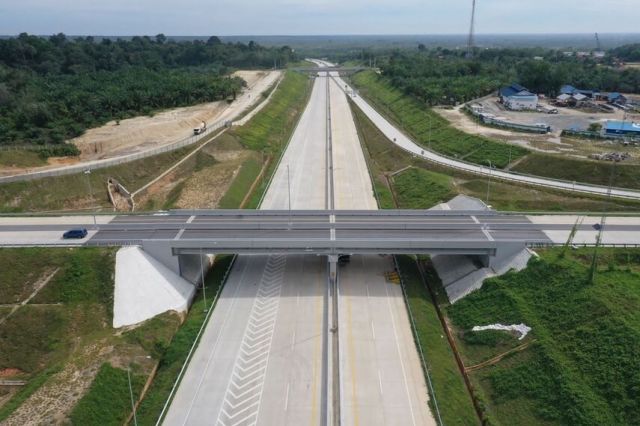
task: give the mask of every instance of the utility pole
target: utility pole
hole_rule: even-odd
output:
[[[291,227],[292,218],[291,217],[291,194],[290,175],[290,168],[288,163],[287,166],[287,173],[288,193],[288,200],[289,220],[289,226]]]
[[[84,173],[87,178],[87,182],[89,189],[92,203],[95,203],[95,199],[93,195],[93,192],[90,177],[91,171],[92,170],[88,169],[84,171]],[[95,209],[92,208],[93,214],[94,229],[97,229],[97,225],[96,214]]]
[[[431,150],[432,132],[432,116],[430,112],[429,117],[429,137],[428,142],[429,150]]]
[[[488,160],[489,164],[489,172],[488,176],[487,189],[486,202],[487,208],[489,208],[490,192],[491,177],[492,171],[492,165],[490,160]]]
[[[131,403],[133,415],[134,426],[137,426],[137,418],[134,400],[132,389],[131,379],[130,374],[130,367],[127,368],[128,381]]]
[[[205,277],[203,265],[203,255],[202,248],[200,248],[200,258],[201,278],[203,295],[204,307],[204,312],[207,312],[208,308],[207,307],[206,292]]]

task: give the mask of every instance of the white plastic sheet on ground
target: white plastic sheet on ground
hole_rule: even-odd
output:
[[[507,325],[497,324],[493,324],[485,326],[473,326],[472,331],[496,330],[507,331],[514,331],[520,333],[518,340],[523,340],[526,336],[532,329],[526,325],[521,323],[522,324]]]

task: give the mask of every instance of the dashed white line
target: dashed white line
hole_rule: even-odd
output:
[[[374,340],[376,339],[375,334],[375,330],[373,321],[371,321],[371,327],[373,339]]]
[[[287,411],[288,407],[289,395],[290,388],[290,384],[287,384],[285,400],[284,410]]]
[[[379,384],[380,393],[381,395],[385,394],[383,392],[382,379],[380,370],[378,370],[378,374]]]
[[[395,341],[400,361],[405,389],[407,396],[408,401],[413,425],[416,425],[414,412],[411,399],[411,395],[409,390],[405,367],[404,362],[402,358],[402,353],[400,348],[399,339],[397,332],[395,321],[395,317],[393,313],[391,302],[391,298],[389,294],[387,286],[385,285],[386,297],[392,321],[392,326],[394,333]]]

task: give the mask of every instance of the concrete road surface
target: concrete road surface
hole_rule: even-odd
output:
[[[339,294],[339,331],[342,425],[436,425],[428,406],[428,393],[423,372],[411,331],[410,324],[400,286],[386,282],[384,272],[394,271],[392,258],[376,256],[353,256],[350,263],[340,267],[338,272]],[[333,131],[333,157],[336,209],[377,209],[371,180],[346,95],[332,78],[331,85],[331,107]]]
[[[489,175],[505,180],[577,192],[603,195],[607,195],[609,191],[608,187],[562,181],[547,178],[515,174],[511,172],[496,170],[492,170],[487,167],[467,163],[443,156],[420,146],[414,142],[379,113],[365,100],[361,96],[357,95],[351,98],[355,103],[384,135],[401,148],[415,155],[436,163],[476,174]],[[616,189],[611,190],[611,195],[622,198],[640,199],[640,191],[628,189]],[[339,77],[334,77],[340,86],[344,88],[346,83]]]
[[[271,425],[316,425],[324,423],[326,412],[325,339],[326,333],[326,258],[314,256],[240,256],[221,295],[220,300],[205,330],[203,338],[181,382],[164,422],[168,425],[243,425],[248,424]],[[326,154],[327,150],[326,107],[327,78],[320,78],[315,81],[310,99],[262,203],[262,209],[286,209],[290,206],[296,209],[324,209],[327,205]]]

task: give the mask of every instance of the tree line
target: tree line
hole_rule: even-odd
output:
[[[283,65],[293,58],[293,51],[287,47],[267,48],[254,43],[223,43],[216,37],[211,37],[206,41],[175,42],[161,34],[155,37],[134,37],[130,40],[112,40],[107,38],[97,41],[93,37],[69,38],[62,33],[48,38],[22,34],[15,38],[0,40],[0,144],[8,145],[25,144],[63,144],[65,140],[81,135],[87,129],[115,119],[122,119],[160,109],[233,98],[245,83],[240,79],[226,76],[232,68],[269,68],[276,64]]]
[[[383,74],[394,86],[430,105],[453,105],[486,95],[506,84],[517,82],[534,92],[551,96],[557,96],[562,85],[570,84],[580,88],[607,91],[618,91],[628,93],[640,93],[640,69],[618,69],[607,64],[609,58],[603,63],[599,63],[594,60],[565,56],[559,50],[519,48],[476,50],[472,59],[466,59],[466,51],[444,48],[428,49],[420,45],[416,51],[404,50],[395,50],[375,58]]]

